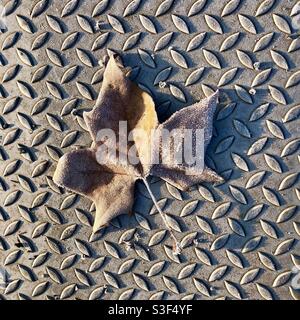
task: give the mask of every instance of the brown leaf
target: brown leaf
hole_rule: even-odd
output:
[[[151,144],[152,130],[157,129],[200,129],[204,129],[204,152],[211,139],[213,118],[217,102],[218,93],[202,101],[184,109],[176,113],[163,124],[159,125],[154,103],[150,95],[143,91],[126,76],[126,70],[121,63],[119,57],[111,56],[107,64],[103,77],[103,84],[96,104],[92,111],[84,114],[84,119],[93,141],[92,148],[73,151],[60,158],[53,179],[55,183],[66,188],[83,195],[94,201],[96,208],[96,213],[93,231],[95,232],[107,224],[116,216],[127,213],[131,213],[134,200],[134,187],[136,180],[141,179],[146,183],[145,178],[150,174],[160,177],[183,190],[201,181],[215,182],[223,179],[207,166],[203,171],[191,167],[186,163],[179,165],[174,165],[170,162],[152,165],[153,155],[156,151],[161,155],[162,147],[161,143]],[[99,137],[99,133],[102,129],[111,130],[116,136],[116,159],[103,151],[102,147],[108,143],[103,137]],[[128,133],[133,132],[131,142],[119,128],[120,121],[126,121],[128,126]],[[127,157],[132,151],[139,161],[135,164],[129,163]],[[126,137],[126,149],[123,150],[120,141]],[[120,155],[126,155],[125,160],[120,162]],[[192,176],[186,173],[192,169]],[[150,145],[155,145],[155,149],[151,150]],[[142,129],[145,134],[141,134],[138,129]]]

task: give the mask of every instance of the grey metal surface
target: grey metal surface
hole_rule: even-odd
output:
[[[221,299],[299,299],[299,250],[300,222],[298,212],[300,193],[298,178],[299,166],[299,86],[300,10],[295,1],[211,0],[158,0],[131,1],[109,0],[70,1],[50,0],[4,1],[6,30],[0,35],[1,95],[0,198],[0,297],[4,299]],[[173,256],[170,249],[171,241],[158,214],[154,211],[146,189],[138,183],[136,194],[135,216],[117,219],[97,237],[92,237],[93,206],[88,200],[62,190],[53,184],[51,178],[60,155],[79,146],[88,146],[91,142],[81,118],[82,111],[92,108],[101,84],[102,67],[98,63],[109,50],[114,50],[122,54],[125,64],[134,68],[135,80],[152,93],[162,120],[177,110],[209,94],[219,86],[221,90],[221,100],[215,123],[215,134],[209,150],[208,163],[228,179],[225,184],[217,186],[203,184],[184,194],[160,180],[152,179],[152,186],[184,247],[183,253],[179,257]]]

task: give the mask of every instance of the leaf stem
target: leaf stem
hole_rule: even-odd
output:
[[[180,254],[182,249],[181,250],[181,246],[176,237],[170,225],[167,220],[165,215],[161,209],[154,195],[151,190],[150,186],[146,178],[142,177],[143,181],[154,204],[167,228],[171,236],[174,241],[175,247],[174,245],[174,250],[175,254]]]

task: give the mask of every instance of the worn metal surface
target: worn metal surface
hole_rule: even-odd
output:
[[[4,299],[219,299],[299,299],[297,280],[300,263],[299,250],[300,222],[297,208],[300,198],[298,178],[299,164],[299,86],[300,10],[295,1],[211,0],[149,0],[139,1],[103,0],[73,1],[59,0],[5,0],[4,5],[6,10],[5,23],[7,27],[0,36],[1,151],[0,264],[0,297]],[[220,88],[221,100],[215,123],[215,134],[208,154],[208,163],[227,178],[227,182],[219,186],[203,184],[184,194],[159,180],[152,180],[152,186],[184,247],[183,255],[173,256],[170,249],[171,241],[159,216],[151,210],[152,204],[142,184],[137,186],[135,216],[118,219],[98,236],[92,236],[93,206],[88,200],[62,190],[54,185],[51,178],[60,155],[78,146],[87,146],[91,142],[83,124],[82,111],[92,108],[101,84],[102,67],[97,64],[109,50],[115,50],[122,54],[126,65],[133,67],[135,80],[153,94],[161,119]]]

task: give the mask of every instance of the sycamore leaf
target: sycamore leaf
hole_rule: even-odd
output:
[[[159,132],[165,129],[171,130],[176,129],[190,129],[194,130],[201,129],[204,134],[203,149],[203,156],[212,137],[213,119],[217,104],[218,92],[210,97],[177,112],[164,123],[159,124],[153,100],[150,95],[142,90],[126,76],[126,70],[121,63],[119,58],[113,55],[107,63],[103,77],[103,84],[96,104],[92,111],[84,114],[84,120],[93,140],[92,148],[76,150],[66,154],[59,160],[53,179],[55,183],[66,188],[89,198],[95,203],[96,209],[95,220],[93,228],[94,233],[106,225],[115,217],[122,214],[131,213],[134,200],[134,190],[135,182],[140,179],[144,181],[154,203],[157,204],[146,178],[149,174],[160,177],[181,190],[185,190],[193,185],[203,181],[214,182],[220,182],[223,178],[205,165],[203,170],[195,168],[184,162],[178,165],[168,160],[163,163],[153,164],[153,155],[162,156],[163,146],[160,139],[151,145],[153,129]],[[117,157],[112,157],[110,153],[103,152],[103,146],[111,147],[106,138],[98,134],[104,130],[115,133],[117,143],[111,146]],[[131,139],[127,139],[125,145],[120,143],[126,134],[120,130],[120,122],[127,122],[128,132],[132,132]],[[174,239],[173,233],[158,204],[157,208]],[[139,161],[132,163],[123,155],[133,154]]]

